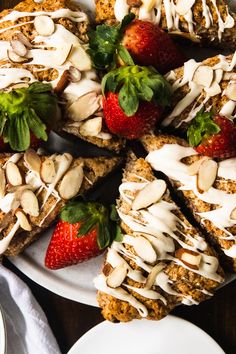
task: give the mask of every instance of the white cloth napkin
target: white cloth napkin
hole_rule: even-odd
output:
[[[47,321],[46,316],[29,289],[24,282],[9,270],[0,264],[0,304],[1,304],[6,322],[7,332],[7,354],[59,354],[61,353]]]

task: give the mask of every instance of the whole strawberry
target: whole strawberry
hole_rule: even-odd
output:
[[[121,67],[112,71],[105,75],[102,81],[103,95],[104,93],[103,104],[104,116],[107,127],[113,133],[129,139],[137,139],[154,128],[156,123],[161,119],[165,106],[169,105],[171,94],[171,89],[168,83],[154,68],[133,65],[125,67]]]
[[[203,108],[196,116],[188,129],[187,133],[190,145],[194,146],[197,152],[204,155],[215,158],[228,158],[236,156],[236,147],[235,143],[236,139],[236,127],[232,121],[225,117],[219,114],[214,115],[212,112],[204,112]]]
[[[109,210],[99,203],[91,202],[78,202],[74,201],[69,203],[62,209],[61,218],[58,222],[54,231],[46,253],[45,262],[46,267],[54,270],[65,267],[77,264],[96,256],[100,254],[111,242],[115,233],[116,227],[110,218]]]
[[[123,38],[122,43],[126,48],[128,50],[134,61],[136,63],[140,65],[150,65],[155,67],[162,74],[166,73],[172,69],[174,69],[183,65],[185,60],[184,56],[174,43],[170,36],[156,25],[148,21],[143,21],[136,19],[130,23],[125,30]]]

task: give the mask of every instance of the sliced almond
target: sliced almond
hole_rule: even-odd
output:
[[[183,16],[187,14],[191,9],[195,2],[195,0],[178,0],[175,8],[177,13],[178,13],[178,14]]]
[[[209,159],[205,161],[200,165],[200,166],[197,177],[197,186],[200,193],[202,193],[208,191],[212,186],[213,185],[217,175],[218,165],[214,160]]]
[[[56,185],[63,176],[66,173],[70,166],[73,160],[73,157],[68,153],[64,153],[64,154],[56,156],[54,162],[55,164],[56,174],[55,178],[53,182],[53,185]]]
[[[69,84],[70,82],[69,75],[69,71],[67,70],[65,70],[60,78],[60,79],[57,84],[56,88],[54,90],[58,95],[62,94],[66,88]]]
[[[231,100],[236,101],[236,82],[230,82],[227,87],[225,91],[225,95]]]
[[[68,111],[69,117],[74,121],[80,121],[84,120],[88,118],[96,112],[100,107],[99,98],[96,92],[89,92],[79,98],[69,106]]]
[[[156,3],[156,0],[142,0],[143,5],[147,12],[150,12],[154,7]]]
[[[46,158],[42,163],[40,171],[40,175],[43,182],[48,184],[52,183],[56,175],[55,165],[52,159],[48,158]]]
[[[96,136],[101,132],[102,128],[102,117],[94,117],[96,118],[88,119],[86,122],[82,123],[79,129],[80,134],[84,136]]]
[[[180,248],[175,252],[175,256],[180,260],[187,266],[195,270],[198,270],[201,260],[201,254],[197,252],[190,250],[182,248]]]
[[[18,32],[16,35],[17,39],[22,43],[23,43],[26,48],[31,49],[32,47],[32,45],[28,39],[22,32]]]
[[[231,80],[236,81],[236,72],[224,72],[223,77],[224,80]]]
[[[222,90],[221,89],[220,85],[215,81],[214,80],[209,88],[205,87],[204,86],[204,91],[206,92],[208,96],[213,97],[221,93]]]
[[[61,197],[62,198],[67,200],[72,198],[76,196],[78,193],[82,184],[84,175],[83,171],[83,167],[84,166],[80,165],[73,168],[66,173],[63,178],[59,187],[59,193]]]
[[[154,249],[151,244],[146,238],[142,236],[139,236],[134,239],[133,247],[138,256],[148,263],[154,263],[157,259],[157,255]]]
[[[123,282],[127,275],[128,271],[127,267],[125,264],[121,264],[121,265],[113,269],[111,273],[108,276],[106,282],[108,286],[112,288],[116,288],[120,286]]]
[[[53,20],[48,16],[44,15],[40,15],[40,16],[35,17],[34,24],[36,30],[39,35],[44,36],[49,36],[54,33],[55,29],[55,25]]]
[[[196,70],[193,76],[193,81],[199,85],[201,85],[208,88],[210,87],[213,81],[214,73],[212,68],[208,66],[204,65],[200,65]]]
[[[201,158],[196,161],[190,165],[188,167],[188,175],[192,176],[197,175],[198,172],[200,167],[203,162],[209,159],[209,157],[205,156]]]
[[[164,263],[160,263],[156,265],[155,265],[152,269],[147,278],[147,279],[146,283],[145,288],[149,289],[154,285],[156,278],[157,274],[159,273],[165,268],[165,264]]]
[[[39,214],[39,207],[38,200],[34,193],[30,190],[24,190],[21,195],[20,202],[24,212],[27,214],[31,215],[29,216],[37,217]]]
[[[166,190],[166,184],[164,180],[157,179],[147,184],[143,189],[139,191],[134,200],[133,199],[132,208],[133,210],[137,210],[145,208],[158,201],[161,199]]]
[[[215,81],[219,84],[222,80],[223,76],[223,72],[224,73],[222,69],[218,69],[214,70],[214,81]]]
[[[24,160],[26,165],[28,169],[34,171],[38,173],[40,172],[41,163],[41,159],[39,155],[32,149],[28,149],[24,154]]]
[[[0,169],[0,199],[1,199],[5,196],[6,190],[6,183],[5,172],[3,168],[1,166]]]
[[[22,57],[25,57],[27,53],[27,49],[23,43],[18,40],[14,40],[14,39],[10,41],[10,44],[13,51],[18,55]]]
[[[23,230],[30,231],[32,230],[32,228],[26,216],[23,212],[19,210],[15,214],[20,224],[20,226]]]
[[[91,70],[92,66],[90,57],[89,56],[86,52],[86,51],[81,44],[77,43],[79,44],[74,45],[68,59],[72,65],[73,66],[81,71],[86,71]]]
[[[25,63],[29,61],[31,59],[23,57],[22,57],[17,54],[13,51],[9,50],[7,50],[7,55],[10,61],[14,63]]]
[[[103,267],[102,269],[102,273],[106,276],[107,276],[111,273],[114,268],[112,267],[110,263],[106,263]]]
[[[11,161],[7,163],[6,168],[6,176],[9,183],[13,186],[17,186],[22,185],[23,182],[22,177],[20,171],[18,167],[14,162]]]
[[[230,215],[230,219],[235,220],[236,220],[236,208],[234,208],[231,213]]]
[[[69,73],[70,81],[74,83],[79,82],[81,79],[81,75],[82,77],[80,70],[78,68],[71,66],[69,68]]]

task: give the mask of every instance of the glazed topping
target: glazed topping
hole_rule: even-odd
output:
[[[17,231],[30,231],[33,225],[40,228],[44,222],[60,201],[70,199],[77,195],[81,186],[84,176],[82,164],[70,168],[73,161],[72,156],[67,153],[60,155],[55,154],[48,157],[42,157],[33,150],[28,150],[23,154],[19,153],[12,155],[0,169],[1,182],[0,185],[0,209],[4,214],[1,219],[0,230],[3,234],[4,238],[0,240],[0,255],[5,252]],[[51,196],[50,209],[44,207],[47,201]],[[8,231],[9,223],[14,225]]]
[[[163,121],[163,126],[168,126],[182,114],[186,114],[178,123],[177,121],[176,127],[180,126],[184,123],[190,122],[203,107],[210,101],[212,97],[217,96],[219,101],[222,101],[222,97],[226,101],[220,110],[219,114],[223,115],[228,118],[233,120],[236,116],[236,98],[235,94],[236,90],[235,75],[234,69],[236,65],[236,51],[231,59],[221,55],[218,56],[219,62],[213,66],[209,66],[191,59],[184,64],[184,70],[183,75],[180,79],[176,79],[174,72],[170,72],[166,77],[168,81],[172,82],[172,87],[175,92],[180,88],[186,85],[188,86],[188,92],[176,105],[171,113]],[[221,88],[224,81],[226,87],[225,89]]]
[[[193,191],[196,197],[202,201],[215,207],[214,209],[204,212],[198,213],[201,218],[203,224],[205,219],[210,221],[218,228],[224,232],[223,239],[236,241],[235,235],[230,232],[228,228],[233,227],[236,223],[236,216],[234,212],[236,207],[236,194],[218,189],[213,185],[218,178],[222,178],[226,180],[236,180],[236,158],[231,158],[217,163],[210,159],[202,159],[195,173],[191,173],[192,168],[181,161],[183,160],[181,159],[198,154],[192,148],[181,146],[177,144],[165,144],[160,149],[149,153],[146,159],[154,169],[162,172],[175,181],[181,183],[180,190]],[[231,250],[224,249],[224,252],[231,257],[235,256],[235,246],[233,246]]]
[[[219,264],[216,257],[207,255],[203,252],[207,249],[206,243],[202,237],[197,235],[193,237],[189,231],[189,227],[175,214],[177,207],[174,203],[163,200],[163,196],[168,196],[167,186],[164,180],[156,179],[149,181],[139,177],[139,181],[135,182],[124,181],[119,188],[121,198],[127,205],[129,211],[119,206],[117,210],[121,220],[133,233],[123,235],[122,242],[113,242],[108,250],[106,263],[113,270],[108,272],[105,271],[95,279],[95,285],[97,289],[124,301],[129,302],[139,313],[143,318],[149,314],[147,308],[128,291],[130,290],[148,299],[158,300],[167,305],[167,299],[163,293],[179,297],[183,303],[192,304],[198,303],[190,296],[186,296],[174,290],[173,282],[165,272],[165,268],[172,262],[200,275],[218,282],[223,282],[222,277],[217,273]],[[141,284],[139,286],[131,286],[126,279],[131,279]],[[134,269],[128,264],[127,259],[135,263],[139,269]],[[144,272],[148,273],[147,277],[143,276]],[[155,190],[159,188],[159,193]]]
[[[193,8],[197,0],[179,0],[175,1],[169,0],[143,0],[142,5],[139,9],[139,20],[148,20],[153,22],[159,24],[164,11],[168,31],[181,32],[180,22],[185,22],[187,25],[188,31],[193,38],[196,37],[196,24],[193,17]],[[234,27],[235,23],[234,18],[229,13],[228,7],[226,5],[226,18],[222,18],[222,17],[216,3],[216,0],[210,0],[217,16],[218,36],[220,42],[222,38],[222,33],[228,28]],[[127,3],[127,0],[115,0],[114,10],[115,16],[118,21],[122,21],[123,17],[128,14],[130,7]],[[213,14],[210,7],[207,4],[206,0],[202,0],[202,15],[205,21],[204,27],[207,29],[216,24],[213,20]]]
[[[87,21],[87,15],[79,11],[72,11],[68,9],[61,9],[51,12],[42,11],[34,12],[23,12],[13,11],[1,18],[0,23],[7,22],[8,26],[0,30],[0,34],[10,29],[16,28],[12,40],[8,41],[4,40],[0,40],[0,90],[9,90],[14,84],[30,84],[37,80],[35,74],[49,70],[53,70],[53,75],[48,79],[55,91],[67,99],[68,111],[72,126],[77,126],[77,121],[81,121],[81,116],[85,119],[89,119],[88,124],[80,129],[81,135],[90,136],[98,136],[102,131],[102,125],[96,124],[96,129],[91,129],[91,125],[96,122],[96,114],[102,111],[100,94],[101,88],[96,73],[92,68],[90,58],[86,52],[87,48],[75,35],[60,24],[57,24],[53,21],[61,18],[65,18],[77,23]],[[33,25],[34,29],[33,33],[34,39],[30,42],[21,31],[21,27],[29,23]],[[84,96],[93,94],[96,105],[91,105],[90,101],[86,102],[83,106],[76,107],[78,99]],[[15,24],[15,21],[27,17],[31,17],[30,21]],[[12,66],[16,64],[22,64],[17,68]],[[112,137],[107,135],[106,140]],[[88,113],[88,106],[90,109]]]

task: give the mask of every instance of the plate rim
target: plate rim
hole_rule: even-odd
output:
[[[0,350],[0,354],[6,354],[7,340],[6,324],[5,322],[3,310],[0,304],[0,345],[1,343]]]

